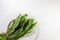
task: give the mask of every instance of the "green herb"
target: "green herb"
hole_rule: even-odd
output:
[[[0,40],[7,40],[7,38],[5,34],[1,33],[0,36]]]
[[[16,40],[22,37],[26,34],[29,33],[29,32],[36,24],[35,20],[32,18],[28,18],[28,15],[26,14],[23,15],[19,14],[17,18],[13,19],[9,24],[7,29],[6,34],[2,34],[1,32],[0,36],[0,40]]]

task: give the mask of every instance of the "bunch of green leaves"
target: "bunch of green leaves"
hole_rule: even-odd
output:
[[[12,40],[16,40],[28,33],[35,25],[36,23],[34,19],[32,18],[28,18],[27,16],[29,15],[25,14],[23,15],[19,14],[17,18],[13,19],[9,24],[6,32],[8,36],[6,36],[14,39]],[[0,37],[1,39],[1,35]],[[5,37],[5,39],[6,39],[6,38]]]
[[[7,40],[7,36],[5,34],[1,33],[0,34],[0,40]]]

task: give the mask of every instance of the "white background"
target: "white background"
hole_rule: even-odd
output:
[[[40,31],[38,32],[40,32],[39,35],[38,39],[36,40],[60,40],[60,0],[0,0],[0,32],[5,32],[7,27],[8,23],[19,14],[22,13],[27,13],[32,16],[38,21],[39,25],[39,27]],[[32,39],[31,38],[31,40],[32,40]]]

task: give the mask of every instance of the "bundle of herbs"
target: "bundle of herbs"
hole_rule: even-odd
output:
[[[26,34],[30,32],[28,31],[32,32],[30,31],[36,24],[36,23],[34,19],[32,18],[28,18],[28,15],[26,14],[23,15],[19,14],[17,18],[14,19],[9,23],[6,33],[0,33],[0,40],[16,40],[22,37]]]

